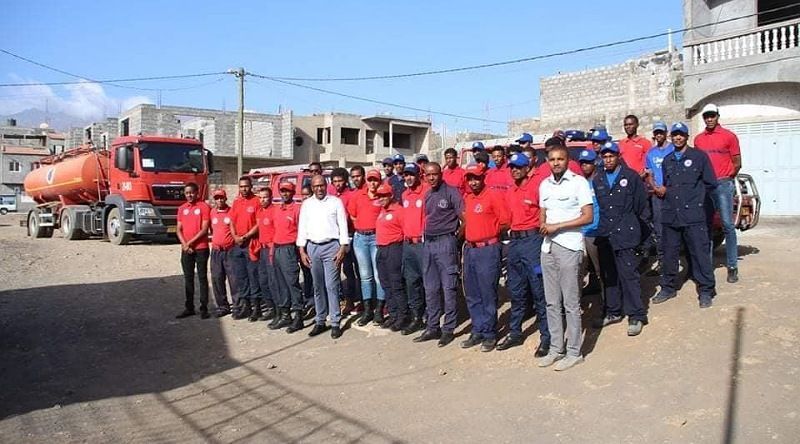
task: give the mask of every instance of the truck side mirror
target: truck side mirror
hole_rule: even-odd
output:
[[[120,170],[125,171],[133,171],[133,151],[131,147],[125,146],[121,146],[116,149],[115,158],[115,167]]]
[[[207,170],[208,174],[214,174],[216,171],[214,165],[214,156],[212,152],[206,149],[205,151],[206,155]]]

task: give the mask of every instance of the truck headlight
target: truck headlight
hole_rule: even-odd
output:
[[[138,207],[137,212],[138,216],[141,217],[149,217],[153,218],[157,216],[154,208],[150,207]]]

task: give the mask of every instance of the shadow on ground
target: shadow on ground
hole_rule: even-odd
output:
[[[304,334],[294,342],[242,363],[230,357],[219,319],[174,319],[174,314],[181,309],[182,276],[172,276],[96,284],[55,286],[0,292],[0,377],[4,387],[0,394],[0,422],[4,437],[51,438],[65,436],[80,440],[108,439],[112,436],[160,441],[183,441],[193,438],[208,442],[264,441],[289,442],[323,440],[341,442],[401,442],[395,438],[291,388],[266,373],[271,368],[265,359],[310,340]]]

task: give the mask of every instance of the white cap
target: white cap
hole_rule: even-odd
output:
[[[707,113],[714,113],[718,115],[719,115],[719,109],[715,104],[711,103],[705,105],[701,111],[701,115],[703,115]]]

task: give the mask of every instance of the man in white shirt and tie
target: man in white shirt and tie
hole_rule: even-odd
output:
[[[340,325],[341,315],[339,305],[340,283],[340,267],[348,248],[349,240],[347,218],[343,204],[338,197],[327,195],[327,184],[323,175],[316,175],[311,178],[312,197],[303,201],[299,218],[297,244],[303,264],[311,269],[313,280],[316,315],[314,327],[308,336],[316,336],[326,331],[326,319],[330,311],[331,335],[335,340],[343,334]]]

